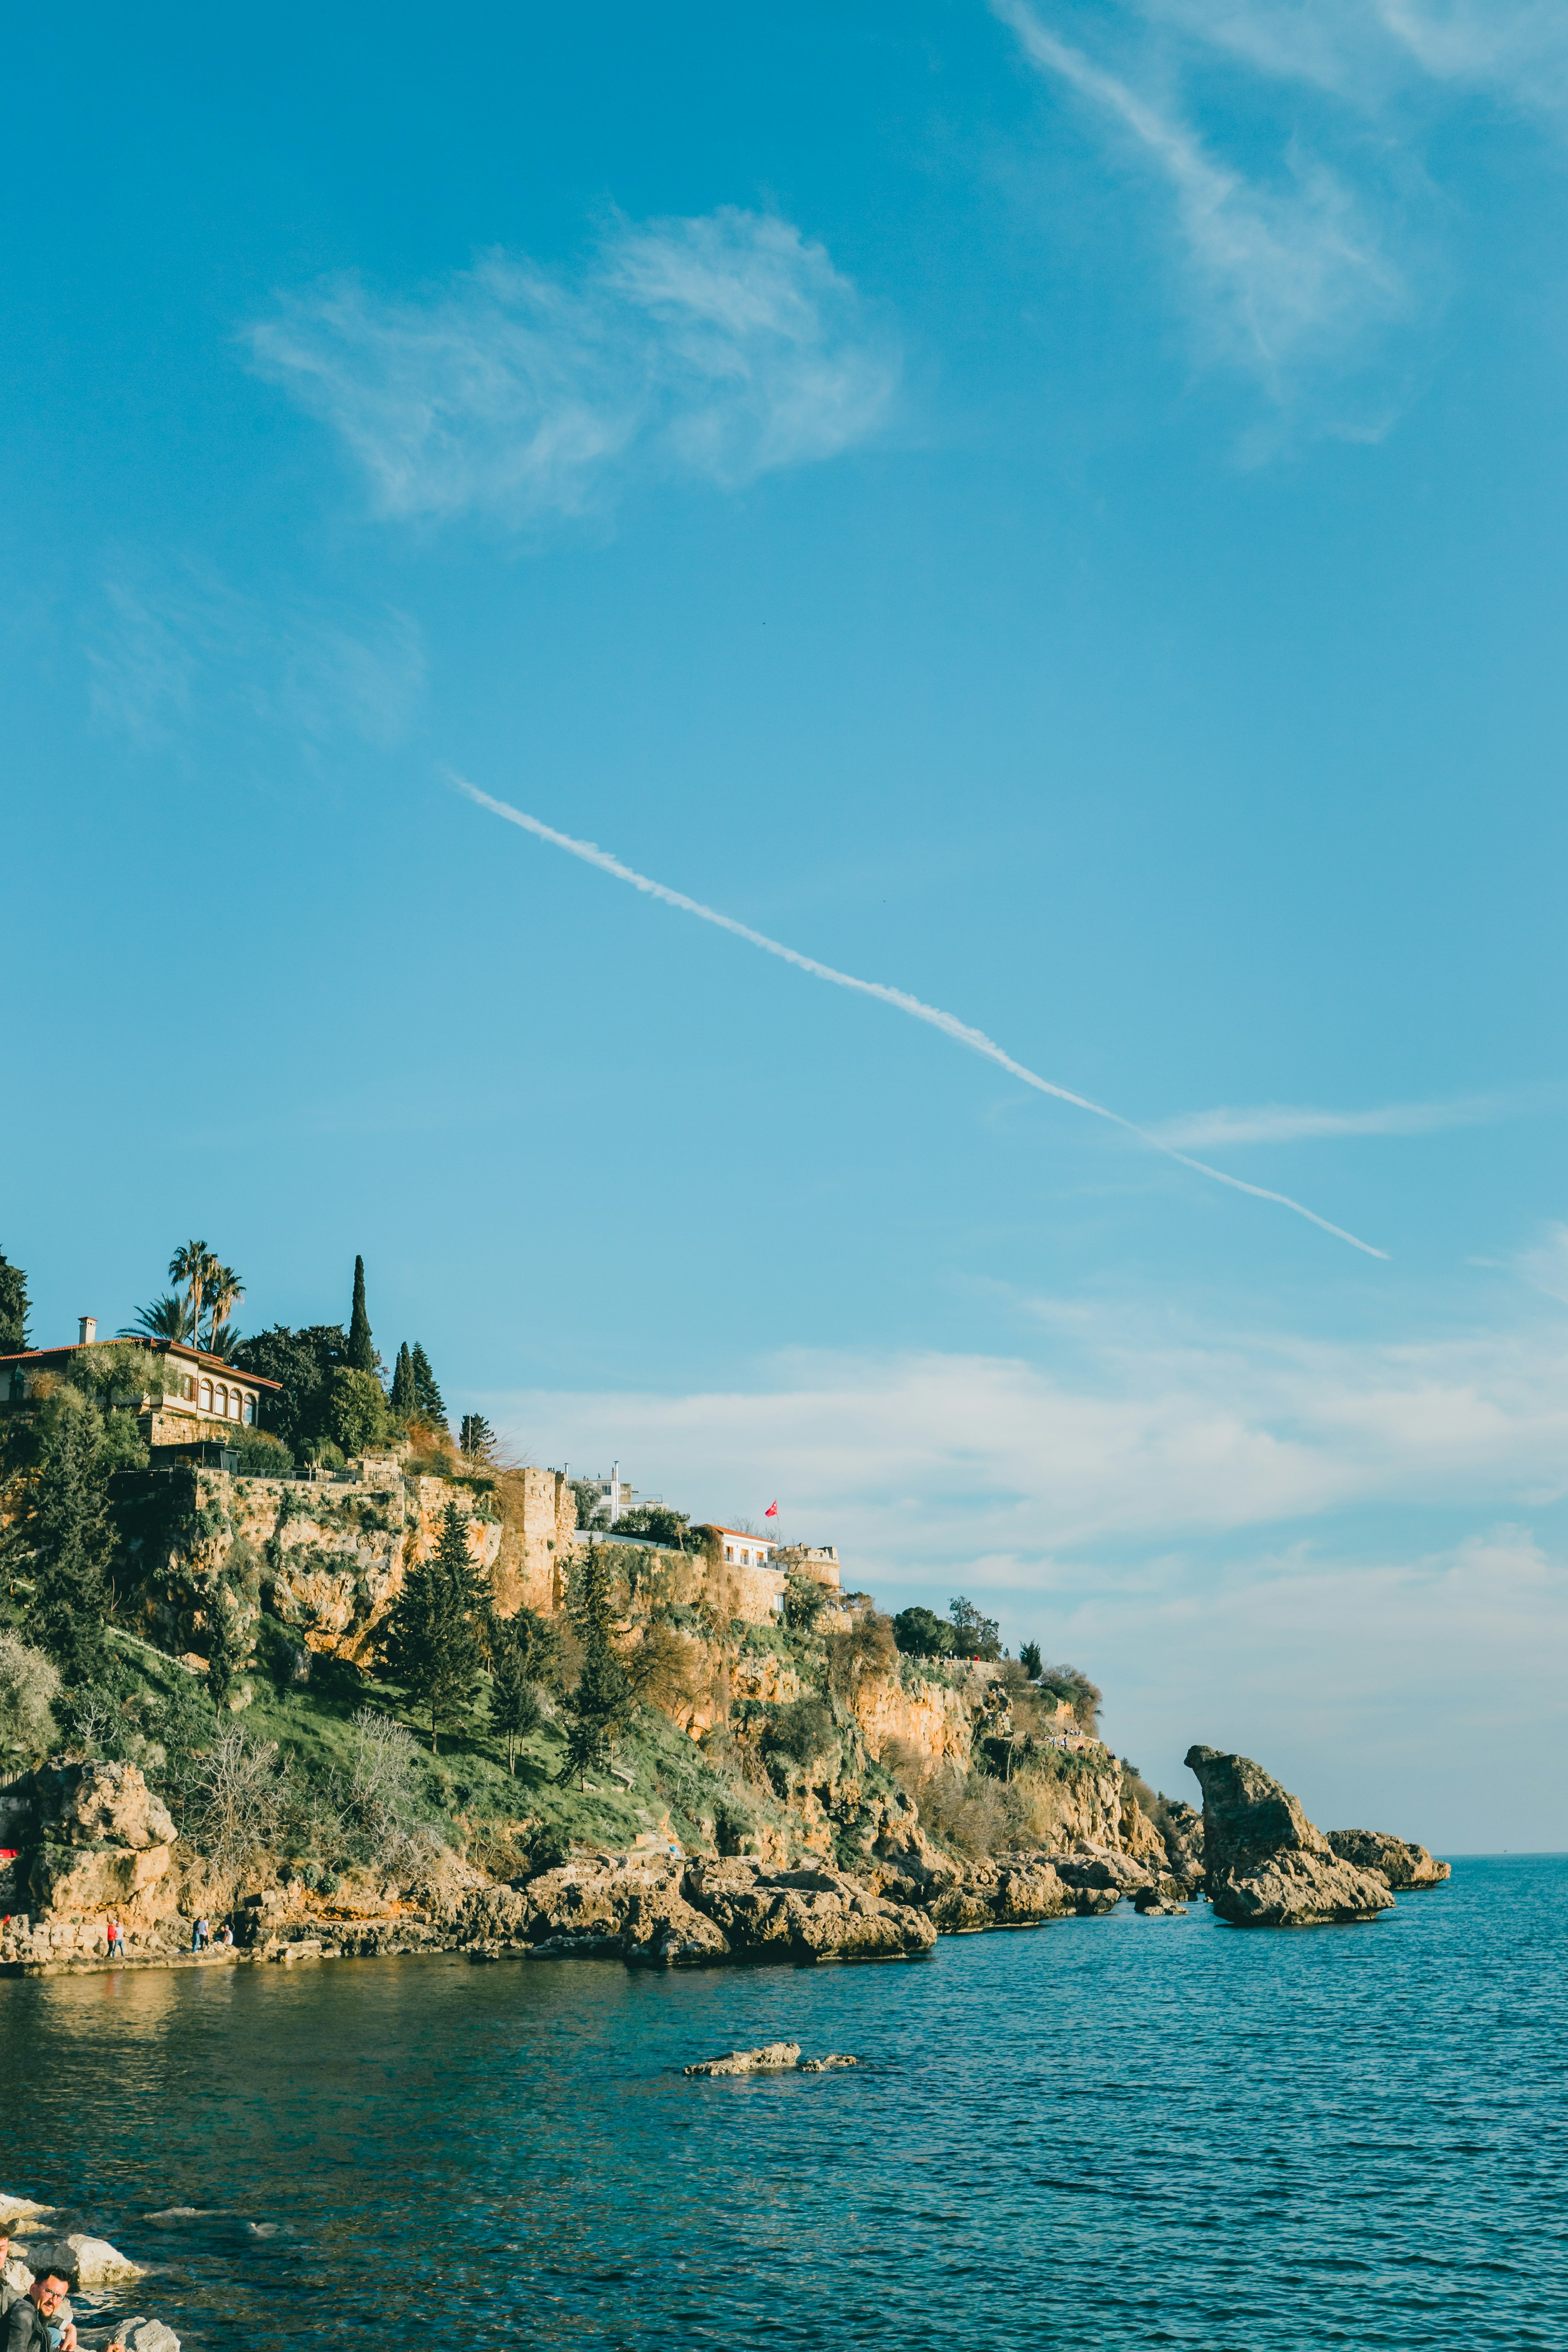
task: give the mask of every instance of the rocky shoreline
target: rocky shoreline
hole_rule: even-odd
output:
[[[1037,1927],[1054,1920],[1102,1915],[1128,1897],[1142,1916],[1177,1916],[1199,1895],[1232,1926],[1289,1927],[1369,1919],[1394,1906],[1394,1892],[1434,1886],[1449,1874],[1423,1847],[1377,1832],[1318,1832],[1294,1798],[1250,1759],[1199,1747],[1187,1759],[1205,1792],[1204,1813],[1173,1804],[1158,1837],[1145,1822],[1141,1853],[1087,1843],[969,1860],[941,1852],[913,1822],[891,1826],[857,1870],[808,1857],[792,1868],[742,1856],[590,1852],[518,1881],[498,1882],[449,1855],[405,1887],[384,1886],[373,1903],[326,1905],[299,1878],[249,1895],[228,1914],[236,1944],[193,1952],[184,1913],[136,1919],[167,1875],[173,1824],[131,1765],[49,1766],[7,1793],[8,1819],[35,1836],[29,1883],[76,1897],[66,1916],[14,1914],[0,1926],[0,1972],[10,1976],[214,1966],[445,1951],[487,1959],[505,1954],[607,1957],[655,1969],[738,1963],[911,1959],[930,1952],[939,1936]],[[109,1961],[102,1918],[110,1906],[128,1917],[126,1957]]]
[[[6,2285],[25,2294],[36,2276],[50,2270],[70,2280],[71,2297],[52,2315],[58,2328],[74,2321],[83,2352],[93,2352],[115,2340],[131,2352],[180,2352],[180,2337],[163,2322],[134,2310],[130,2294],[148,2273],[148,2267],[129,2258],[111,2243],[71,2224],[81,2218],[62,2208],[0,2192],[0,2221],[13,2223],[9,2259],[5,2273]]]

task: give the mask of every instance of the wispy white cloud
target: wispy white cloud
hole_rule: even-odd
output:
[[[1174,200],[1174,219],[1202,314],[1211,355],[1247,367],[1280,394],[1300,368],[1342,356],[1373,329],[1401,318],[1409,309],[1409,289],[1362,196],[1295,142],[1286,148],[1278,182],[1270,186],[1218,158],[1169,102],[1153,95],[1147,68],[1142,87],[1105,67],[1058,36],[1026,0],[991,0],[995,14],[1011,27],[1031,65],[1078,91],[1165,183]]]
[[[1317,0],[1306,8],[1294,0],[1142,0],[1138,13],[1149,26],[1173,29],[1195,43],[1221,50],[1276,79],[1312,83],[1368,111],[1426,84],[1500,93],[1526,110],[1555,110],[1568,95],[1568,19],[1559,0]]]
[[[368,478],[375,509],[391,519],[443,518],[474,511],[516,525],[605,505],[633,473],[687,475],[732,488],[776,468],[826,459],[879,431],[889,415],[900,372],[896,346],[823,249],[784,219],[727,207],[698,218],[614,223],[585,268],[553,275],[525,258],[495,252],[420,298],[383,298],[350,278],[281,297],[278,315],[253,324],[248,338],[257,365],[341,435]]]
[[[1546,1107],[1560,1098],[1560,1088],[1537,1088],[1520,1092],[1474,1096],[1440,1101],[1390,1104],[1352,1112],[1284,1104],[1217,1108],[1179,1116],[1160,1124],[1152,1130],[1161,1140],[1187,1150],[1215,1150],[1257,1143],[1272,1144],[1339,1138],[1420,1136],[1451,1129],[1489,1125]]]
[[[395,610],[353,619],[296,603],[277,610],[239,593],[203,566],[157,567],[122,562],[106,577],[81,623],[90,709],[99,726],[149,744],[166,742],[190,727],[214,719],[279,729],[311,749],[347,735],[384,750],[402,740],[424,693],[425,662],[421,635],[410,617]]]

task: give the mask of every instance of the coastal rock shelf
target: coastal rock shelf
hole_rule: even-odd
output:
[[[1450,1878],[1451,1865],[1435,1859],[1425,1846],[1378,1832],[1352,1830],[1327,1832],[1328,1842],[1337,1856],[1364,1871],[1381,1875],[1393,1891],[1408,1891],[1437,1885]]]

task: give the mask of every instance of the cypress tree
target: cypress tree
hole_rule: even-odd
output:
[[[106,1482],[98,1465],[100,1423],[95,1408],[85,1404],[63,1411],[44,1441],[28,1529],[34,1559],[34,1591],[30,1623],[37,1641],[54,1660],[68,1683],[79,1684],[100,1678],[106,1664],[104,1628],[109,1601],[106,1572],[114,1540],[107,1507]]]
[[[432,1369],[421,1344],[416,1342],[411,1358],[416,1418],[443,1433],[447,1430],[447,1410]]]
[[[395,1418],[405,1423],[414,1417],[416,1410],[416,1383],[408,1343],[404,1342],[400,1347],[395,1362],[390,1399],[391,1409]]]
[[[13,1265],[0,1252],[0,1355],[20,1353],[27,1347],[26,1322],[29,1307],[24,1270]]]
[[[363,1257],[356,1255],[355,1260],[351,1321],[346,1349],[346,1360],[350,1369],[373,1373],[378,1370],[378,1360],[373,1342],[366,1305]]]
[[[631,1686],[613,1641],[612,1570],[602,1546],[593,1546],[582,1566],[577,1594],[570,1612],[584,1646],[583,1664],[577,1685],[567,1701],[568,1725],[565,1752],[556,1778],[561,1784],[577,1777],[581,1785],[587,1769],[607,1762],[612,1737],[630,1711],[634,1700]]]
[[[390,1612],[385,1649],[387,1663],[408,1687],[411,1696],[429,1711],[432,1753],[437,1752],[439,1725],[460,1712],[478,1671],[489,1599],[486,1578],[468,1548],[467,1521],[454,1501],[445,1510],[436,1553],[406,1570],[403,1588]]]
[[[531,1668],[532,1662],[528,1633],[512,1620],[500,1622],[493,1636],[489,1715],[492,1728],[506,1738],[509,1772],[514,1774],[518,1742],[536,1727],[542,1716]]]

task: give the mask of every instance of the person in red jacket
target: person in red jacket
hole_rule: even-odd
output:
[[[107,1923],[108,1956],[110,1959],[125,1957],[120,1924],[111,1916]]]

